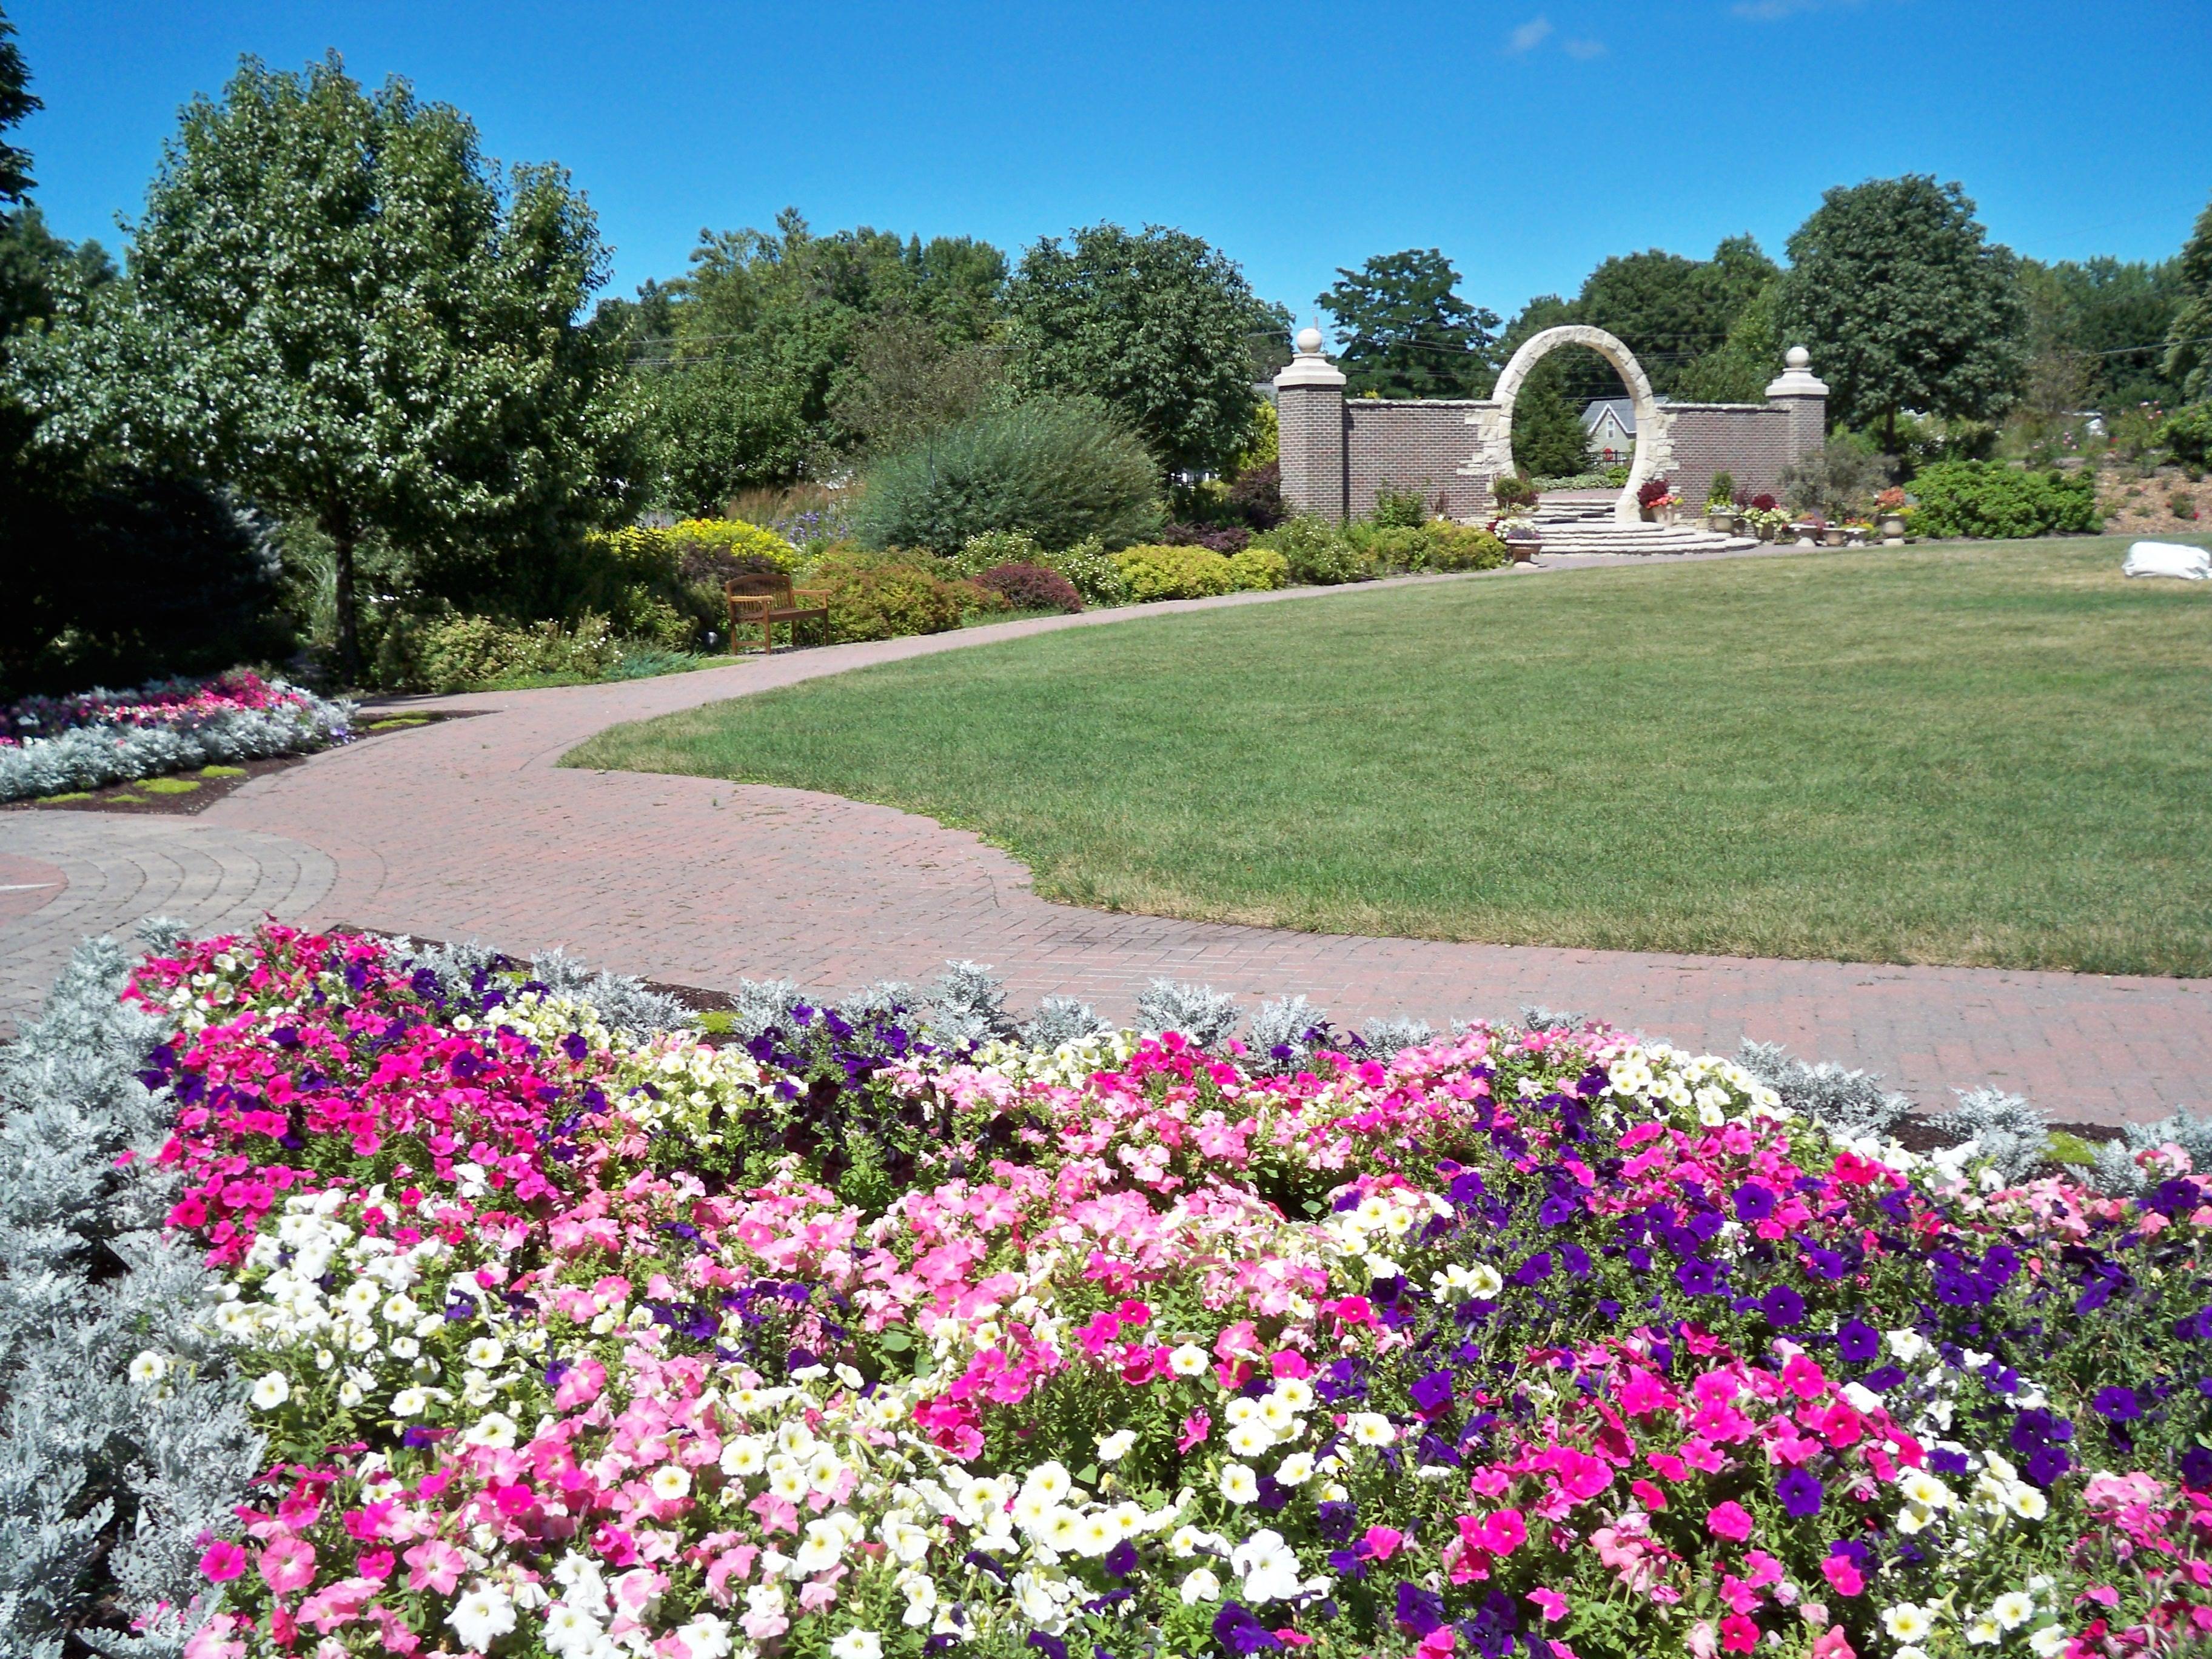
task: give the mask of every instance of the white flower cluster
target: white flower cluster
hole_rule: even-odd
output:
[[[1960,1634],[1969,1646],[1996,1646],[2016,1635],[2025,1636],[2024,1647],[2036,1659],[2054,1659],[2069,1645],[2065,1624],[2055,1619],[2030,1628],[2039,1613],[2057,1612],[2052,1595],[2056,1580],[2046,1575],[2036,1575],[2024,1589],[2001,1594],[1986,1610],[1964,1617]],[[1892,1659],[1929,1659],[1924,1644],[1935,1632],[1939,1620],[1948,1614],[1952,1598],[1946,1596],[1942,1604],[1898,1603],[1883,1609],[1881,1617],[1884,1630],[1898,1644]]]
[[[1740,1116],[1759,1116],[1787,1122],[1797,1115],[1782,1104],[1780,1095],[1732,1060],[1712,1055],[1697,1055],[1663,1043],[1631,1045],[1613,1054],[1607,1064],[1607,1091],[1619,1098],[1647,1102],[1692,1115],[1702,1127],[1718,1127]]]
[[[1370,1274],[1379,1280],[1399,1278],[1406,1270],[1387,1250],[1401,1247],[1432,1219],[1450,1217],[1453,1206],[1440,1195],[1419,1188],[1372,1188],[1352,1208],[1333,1212],[1321,1221],[1317,1231],[1323,1259],[1361,1262]]]

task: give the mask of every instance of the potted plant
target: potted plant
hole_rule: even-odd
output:
[[[1821,538],[1827,526],[1824,515],[1816,510],[1808,512],[1790,526],[1796,537],[1796,546],[1810,547],[1820,544]]]
[[[1909,497],[1901,488],[1892,487],[1882,491],[1875,497],[1880,531],[1887,545],[1899,545],[1903,544],[1906,528],[1905,513],[1909,504]]]
[[[1664,524],[1672,523],[1673,508],[1680,503],[1680,497],[1672,491],[1667,479],[1655,478],[1645,482],[1638,490],[1638,501],[1644,521]]]
[[[1539,495],[1532,481],[1524,475],[1509,474],[1500,476],[1492,482],[1492,493],[1501,514],[1532,514],[1539,503]]]
[[[1511,514],[1492,520],[1487,527],[1490,532],[1502,541],[1516,563],[1531,563],[1540,550],[1540,533],[1534,519],[1521,514]]]
[[[1708,528],[1717,533],[1732,534],[1734,531],[1735,509],[1734,479],[1729,472],[1717,472],[1710,485],[1705,507]]]
[[[1852,518],[1845,520],[1842,527],[1845,538],[1844,544],[1854,548],[1865,545],[1875,527],[1870,520],[1862,518]]]

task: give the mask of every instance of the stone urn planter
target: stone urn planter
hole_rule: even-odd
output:
[[[1708,529],[1717,533],[1733,535],[1735,532],[1735,518],[1732,509],[1710,511],[1707,515]]]
[[[1809,524],[1800,523],[1790,526],[1795,545],[1801,547],[1813,547],[1820,544],[1820,528]]]
[[[1822,544],[1828,547],[1842,547],[1846,544],[1848,538],[1846,530],[1841,526],[1830,526],[1825,527],[1820,533]]]
[[[1504,544],[1514,562],[1517,564],[1533,563],[1540,550],[1540,538],[1532,537],[1508,538]]]
[[[1879,520],[1879,532],[1887,545],[1903,545],[1905,532],[1905,521],[1901,514],[1891,513],[1882,514]]]

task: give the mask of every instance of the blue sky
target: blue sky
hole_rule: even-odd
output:
[[[1571,289],[1603,256],[1654,246],[1704,255],[1721,236],[1749,228],[1774,253],[1830,185],[1915,170],[1963,181],[1995,237],[2039,258],[2161,258],[2177,249],[2212,188],[2212,6],[2198,0],[2016,0],[2000,5],[1939,0],[1369,0],[1328,4],[1092,3],[612,3],[267,0],[18,0],[8,7],[46,108],[25,125],[43,207],[58,232],[118,244],[114,215],[135,212],[181,102],[219,88],[243,52],[293,68],[335,46],[366,82],[396,73],[474,117],[494,156],[565,163],[590,196],[615,255],[614,291],[682,272],[700,228],[763,225],[794,204],[817,226],[980,235],[1008,248],[1097,219],[1172,223],[1212,240],[1304,321],[1336,267],[1406,246],[1439,246],[1460,266],[1467,296],[1508,314],[1532,293]]]

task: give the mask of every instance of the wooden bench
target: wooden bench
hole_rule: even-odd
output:
[[[798,642],[797,623],[811,618],[821,621],[825,639],[828,632],[828,590],[795,589],[787,573],[745,574],[726,581],[726,597],[729,606],[731,649],[738,652],[740,632],[757,623],[761,630],[763,652],[773,653],[775,625],[780,623],[792,623],[793,646]],[[800,604],[802,599],[825,603]]]

